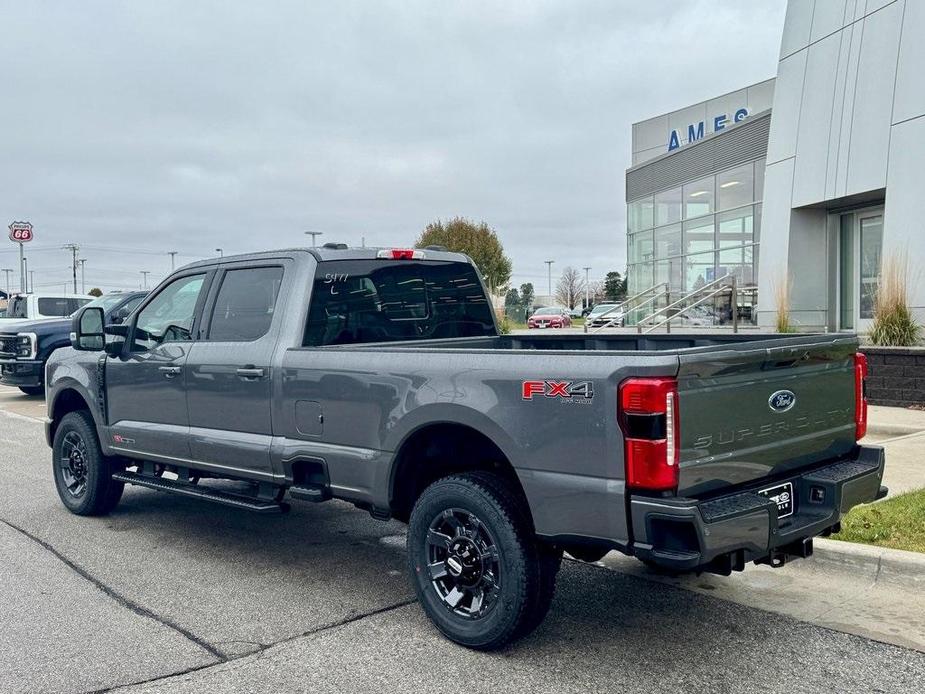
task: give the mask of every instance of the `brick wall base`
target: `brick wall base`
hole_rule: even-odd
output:
[[[904,407],[915,405],[925,406],[925,348],[878,347],[862,344],[861,351],[867,355],[869,367],[867,386],[868,399],[871,404]]]

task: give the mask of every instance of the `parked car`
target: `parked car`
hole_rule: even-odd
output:
[[[535,310],[533,314],[529,317],[527,322],[528,328],[558,328],[571,327],[572,322],[568,309],[561,307],[543,307]]]
[[[101,306],[82,308],[73,320],[73,349],[54,351],[48,363],[46,438],[53,451],[51,472],[63,505],[77,515],[101,515],[116,507],[126,483],[263,513],[283,513],[287,498],[309,501],[346,500],[380,518],[407,522],[408,569],[420,606],[443,634],[468,648],[495,649],[532,631],[550,608],[563,550],[580,560],[595,561],[613,549],[669,570],[732,573],[753,561],[777,566],[812,553],[812,537],[832,533],[851,507],[883,497],[884,449],[858,443],[867,429],[866,364],[855,335],[626,335],[543,334],[499,335],[487,293],[475,265],[464,255],[423,249],[350,249],[335,247],[214,258],[181,268],[161,283],[123,325],[107,326]],[[215,478],[250,482],[231,488]]]
[[[621,303],[599,303],[592,308],[587,317],[585,325],[590,328],[594,328],[606,326],[613,327],[623,327],[625,324],[625,316]]]
[[[15,322],[15,331],[10,330],[0,322],[0,384],[17,387],[27,395],[38,395],[44,393],[44,380],[45,364],[49,356],[56,350],[70,346],[71,317],[54,319],[45,318],[36,320]],[[105,320],[111,324],[120,324],[128,317],[147,292],[109,293],[85,305],[103,308]]]

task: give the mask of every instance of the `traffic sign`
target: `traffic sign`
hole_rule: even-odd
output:
[[[34,236],[32,223],[27,222],[14,222],[9,225],[9,239],[14,242],[21,243],[26,243],[32,241]]]

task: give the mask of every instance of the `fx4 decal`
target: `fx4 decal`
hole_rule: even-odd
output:
[[[532,400],[536,397],[542,397],[552,399],[561,399],[561,401],[579,404],[590,404],[593,398],[593,383],[589,381],[575,381],[531,380],[522,382],[522,400]]]

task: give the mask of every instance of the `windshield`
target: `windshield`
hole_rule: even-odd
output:
[[[103,309],[104,313],[108,313],[111,309],[123,301],[124,301],[126,294],[112,294],[101,296],[85,305],[88,307],[99,307]],[[72,315],[76,314],[76,310]]]
[[[363,260],[324,261],[318,265],[303,345],[314,346],[423,339],[488,336],[496,335],[492,312],[477,274],[471,265],[457,262],[413,261],[390,262]]]
[[[599,304],[594,307],[591,312],[592,315],[598,315],[603,313],[620,307],[620,304]]]
[[[562,315],[566,310],[558,307],[544,307],[546,308],[541,308],[534,311],[533,316],[538,316],[542,315],[549,316],[557,316]]]

